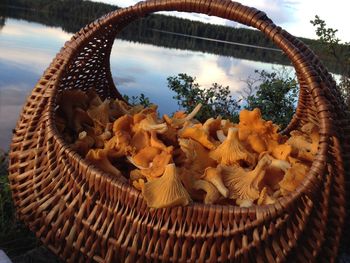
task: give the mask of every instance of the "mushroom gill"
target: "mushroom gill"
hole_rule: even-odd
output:
[[[228,166],[222,165],[222,169],[223,181],[225,185],[229,190],[229,198],[233,199],[237,199],[246,200],[248,199],[253,201],[259,198],[259,184],[262,180],[265,175],[266,168],[270,165],[271,161],[267,156],[262,157],[253,171],[247,171],[241,167],[237,166]]]
[[[190,197],[186,190],[183,186],[177,172],[175,164],[168,164],[162,176],[151,181],[145,183],[142,189],[143,196],[148,206],[148,207],[157,208],[171,207],[180,205],[184,206],[188,205],[191,201]]]
[[[229,128],[227,137],[225,141],[214,150],[210,152],[209,156],[221,164],[226,165],[243,164],[248,164],[248,166],[254,166],[256,161],[254,154],[245,149],[239,140],[238,135],[238,128]]]

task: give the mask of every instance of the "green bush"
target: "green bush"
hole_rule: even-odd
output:
[[[39,242],[31,232],[21,223],[16,219],[15,212],[12,199],[11,192],[9,185],[7,168],[8,166],[8,157],[6,153],[0,151],[0,248],[4,250],[7,255],[11,258],[18,256],[35,247],[38,246]]]
[[[142,93],[138,96],[131,96],[125,95],[123,96],[124,100],[130,104],[131,105],[141,105],[145,107],[149,107],[152,103],[151,103],[149,98],[147,97]]]
[[[282,128],[286,127],[290,121],[296,109],[296,106],[298,94],[298,84],[295,77],[290,77],[288,72],[284,69],[280,70],[276,70],[270,73],[263,70],[261,71],[255,71],[258,75],[258,86],[252,87],[255,93],[248,96],[246,100],[247,105],[244,107],[250,110],[257,108],[261,110],[263,118],[266,120],[271,120]]]
[[[265,71],[255,71],[256,76],[252,77],[255,81],[251,82],[246,80],[248,92],[244,98],[237,100],[233,98],[229,88],[215,83],[210,88],[202,88],[195,82],[195,78],[185,74],[181,74],[168,78],[168,87],[177,94],[173,98],[177,100],[180,107],[188,112],[192,111],[198,103],[202,103],[203,105],[201,110],[196,117],[198,120],[203,121],[211,117],[221,116],[224,118],[237,122],[240,108],[239,101],[247,109],[251,110],[255,108],[261,109],[264,119],[270,120],[284,128],[289,122],[295,112],[298,92],[298,84],[294,77],[290,77],[288,72],[283,68],[282,70],[276,70],[270,73]]]
[[[315,28],[316,35],[318,36],[318,39],[323,46],[322,52],[326,53],[342,67],[340,80],[338,82],[338,87],[346,105],[350,108],[350,52],[343,52],[343,47],[347,47],[349,51],[350,43],[341,44],[339,38],[335,35],[339,30],[327,27],[326,22],[316,15],[314,19],[310,21]]]
[[[204,121],[209,118],[219,116],[233,121],[237,121],[238,117],[237,111],[240,109],[239,101],[235,100],[232,95],[228,86],[225,87],[214,82],[210,88],[201,88],[198,83],[195,82],[195,78],[183,73],[177,76],[169,77],[167,79],[169,88],[177,94],[173,98],[177,100],[180,107],[189,112],[193,110],[198,103],[202,103],[202,107],[196,118],[201,121]]]

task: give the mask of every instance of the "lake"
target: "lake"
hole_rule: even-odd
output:
[[[172,98],[174,94],[167,88],[167,77],[183,73],[196,77],[197,82],[203,87],[208,87],[215,82],[229,87],[233,95],[239,99],[240,93],[246,86],[245,80],[250,76],[254,76],[254,71],[263,69],[269,71],[283,66],[281,65],[248,59],[217,55],[199,51],[176,48],[169,48],[157,45],[119,39],[115,39],[110,61],[112,69],[113,78],[119,91],[123,94],[131,96],[143,93],[150,98],[152,102],[158,104],[161,113],[171,113],[178,109],[177,102]],[[73,34],[64,30],[60,27],[53,27],[40,23],[7,17],[4,15],[0,16],[0,148],[8,150],[12,135],[12,130],[15,126],[25,99],[57,53],[64,44]],[[172,38],[176,37],[178,42],[185,41],[189,36],[172,35]],[[239,46],[251,54],[259,48]],[[195,39],[203,45],[214,40],[204,39]],[[170,33],[164,32],[154,32],[164,37]],[[231,43],[233,49],[238,49],[237,45]],[[281,52],[273,50],[266,50],[266,52]],[[223,44],[219,42],[215,44],[219,47]]]

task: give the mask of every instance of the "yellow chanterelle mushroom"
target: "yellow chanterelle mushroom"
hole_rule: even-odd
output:
[[[185,122],[192,120],[202,107],[202,104],[199,103],[193,110],[190,114],[186,115],[182,113],[183,114],[174,114],[173,118],[171,118],[166,114],[163,115],[163,117],[167,124],[173,127],[177,128],[184,125]]]
[[[268,150],[268,145],[270,140],[277,141],[279,137],[278,132],[277,134],[278,127],[271,122],[270,121],[266,121],[262,119],[260,110],[256,108],[252,111],[246,110],[241,110],[239,117],[240,121],[238,127],[239,125],[239,139],[248,143],[253,150],[258,153],[264,152],[264,151]]]
[[[108,151],[104,149],[95,149],[97,150],[90,149],[86,156],[86,159],[105,172],[106,172],[118,177],[123,178],[122,174],[121,173],[116,167],[112,165],[108,158]]]
[[[140,105],[132,106],[121,100],[107,99],[102,100],[94,88],[85,92],[79,91],[62,91],[58,98],[56,126],[62,137],[76,151],[101,170],[131,184],[135,188],[139,190],[148,206],[154,208],[161,208],[187,205],[193,200],[207,204],[237,205],[241,207],[250,207],[256,205],[267,205],[275,203],[280,198],[294,191],[301,184],[310,168],[313,159],[317,152],[320,139],[317,123],[305,123],[301,120],[299,130],[290,131],[289,135],[278,134],[279,126],[263,119],[259,109],[241,111],[238,124],[218,116],[204,120],[194,119],[203,105],[199,104],[189,113],[182,111],[175,112],[171,117],[165,114],[163,118],[159,118],[156,105],[145,107]]]
[[[144,185],[142,190],[143,196],[148,206],[154,208],[158,208],[178,206],[179,205],[184,206],[188,205],[191,201],[189,194],[183,186],[177,172],[175,164],[168,164],[162,176],[146,183]]]
[[[213,204],[217,202],[222,196],[216,187],[211,183],[207,181],[203,180],[195,180],[193,184],[194,189],[199,190],[201,190],[205,192],[205,196],[204,200],[203,200],[205,204]]]
[[[198,142],[191,139],[183,139],[179,138],[179,143],[181,150],[185,153],[186,159],[184,165],[186,167],[190,170],[193,171],[198,174],[202,174],[207,167],[210,166],[216,166],[216,162],[209,155],[209,151],[203,145]]]
[[[213,184],[221,194],[222,196],[227,197],[228,197],[229,191],[226,187],[223,182],[221,172],[222,174],[222,169],[219,165],[217,168],[209,167],[205,169],[204,174],[202,177],[202,179],[209,182]]]
[[[210,140],[209,133],[204,129],[203,128],[201,124],[196,124],[194,125],[185,127],[180,131],[179,132],[179,137],[188,139],[192,139],[198,142],[208,149],[212,149],[215,147],[214,143]]]
[[[229,190],[229,198],[233,199],[250,200],[255,200],[259,198],[259,184],[262,180],[265,174],[266,168],[270,165],[271,161],[267,156],[264,156],[258,163],[254,170],[250,171],[247,171],[241,167],[237,166],[222,166],[223,181],[225,185]]]
[[[210,152],[209,156],[221,164],[225,165],[242,164],[248,164],[248,166],[255,166],[255,158],[254,154],[248,151],[242,144],[239,140],[238,135],[238,128],[229,128],[227,137],[225,141],[214,150]]]

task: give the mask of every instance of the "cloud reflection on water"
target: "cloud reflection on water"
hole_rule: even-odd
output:
[[[254,74],[255,69],[263,70],[271,70],[273,64],[263,63],[258,62],[208,54],[200,52],[163,48],[145,44],[135,44],[120,40],[116,40],[112,51],[111,60],[112,74],[119,77],[133,75],[139,80],[136,82],[119,82],[117,77],[116,82],[119,88],[123,92],[130,92],[135,96],[140,91],[151,98],[154,102],[159,103],[161,113],[177,110],[177,106],[176,102],[171,100],[173,93],[167,89],[167,77],[176,75],[180,73],[185,73],[196,77],[197,82],[203,87],[209,87],[215,82],[225,86],[229,86],[234,96],[240,97],[240,92],[247,86],[243,80]],[[161,108],[163,104],[166,108]],[[141,70],[142,74],[138,74]],[[159,96],[164,94],[164,97]]]

